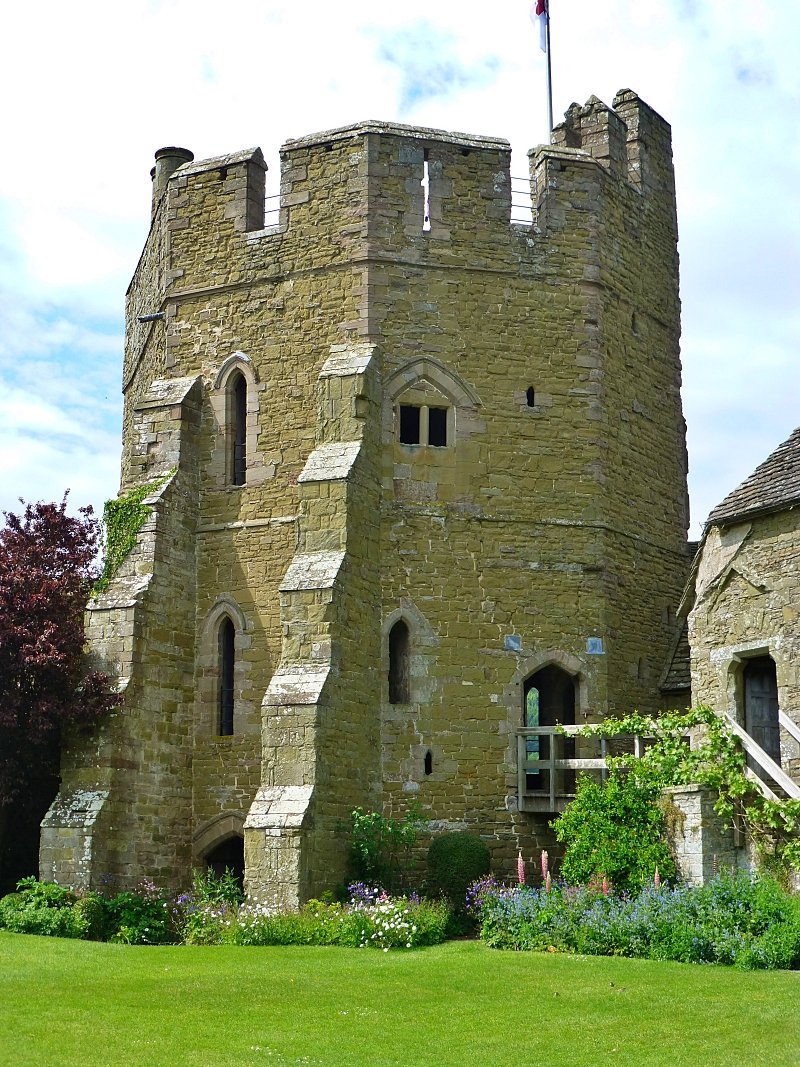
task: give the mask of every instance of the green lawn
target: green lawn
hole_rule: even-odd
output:
[[[575,1067],[616,1062],[631,1067],[650,1065],[793,1065],[800,1063],[800,972],[739,972],[726,968],[604,958],[493,951],[476,942],[459,942],[407,953],[333,948],[129,947],[0,933],[0,1064],[18,1067],[158,1067],[248,1065],[457,1065],[461,1067]]]

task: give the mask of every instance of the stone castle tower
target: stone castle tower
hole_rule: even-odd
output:
[[[197,162],[182,148],[156,153],[151,230],[128,293],[122,491],[152,483],[150,517],[109,589],[89,606],[88,635],[95,656],[119,675],[125,703],[92,737],[74,737],[64,751],[61,791],[42,824],[42,875],[85,888],[102,882],[186,884],[192,864],[244,860],[246,889],[254,896],[292,903],[342,881],[348,851],[340,828],[356,805],[398,815],[413,798],[436,827],[466,827],[485,837],[499,871],[546,842],[554,807],[543,778],[524,773],[518,730],[525,725],[589,721],[630,709],[658,710],[658,681],[672,638],[671,619],[686,573],[686,455],[680,394],[677,228],[669,126],[631,91],[622,91],[610,109],[595,98],[571,108],[548,144],[529,153],[533,226],[511,224],[510,146],[503,140],[370,121],[289,142],[283,146],[279,222],[264,226],[264,160],[258,149]]]

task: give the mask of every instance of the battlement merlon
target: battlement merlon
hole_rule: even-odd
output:
[[[286,141],[281,149],[281,156],[298,148],[307,148],[317,145],[326,146],[340,141],[357,139],[366,134],[386,135],[408,139],[448,144],[467,149],[482,149],[510,151],[511,147],[508,139],[482,135],[474,135],[456,131],[448,131],[441,129],[372,120],[365,120],[347,126],[319,132]]]
[[[642,191],[674,197],[674,176],[672,164],[671,127],[659,114],[628,88],[616,93],[611,109],[594,95],[582,106],[573,102],[566,112],[564,120],[551,133],[551,144],[537,147],[528,153],[533,162],[554,148],[575,150],[586,153],[616,178],[625,178]]]
[[[154,179],[154,216],[159,206],[158,196],[168,189],[171,197],[167,225],[170,230],[184,229],[188,224],[187,210],[194,206],[207,221],[216,215],[219,222],[229,221],[236,230],[247,231],[258,230],[264,227],[265,179],[267,168],[261,149],[256,147],[196,161],[188,150],[182,149],[161,150],[156,153],[156,165]],[[188,158],[170,171],[158,192],[160,154],[165,151],[185,153]],[[190,181],[192,185],[191,197],[186,195]],[[168,165],[177,161],[176,157],[169,156]]]

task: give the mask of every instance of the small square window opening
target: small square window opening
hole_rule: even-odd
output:
[[[428,444],[437,447],[445,447],[447,443],[447,408],[431,407],[428,410]]]
[[[421,414],[421,410],[419,406],[411,405],[400,405],[400,433],[399,438],[401,443],[408,444],[420,444]]]

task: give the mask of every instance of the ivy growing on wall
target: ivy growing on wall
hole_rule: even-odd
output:
[[[747,774],[746,757],[736,736],[723,719],[707,706],[701,705],[685,712],[668,712],[653,720],[637,713],[585,727],[580,733],[586,736],[610,737],[622,733],[656,738],[640,758],[630,755],[616,757],[608,763],[624,767],[643,785],[660,789],[672,785],[700,784],[716,792],[715,812],[730,822],[738,825],[751,836],[762,864],[777,873],[792,868],[800,871],[800,800],[790,799],[775,801],[764,798]],[[696,741],[691,749],[684,739],[693,730]]]
[[[135,545],[139,531],[151,512],[151,506],[145,504],[144,500],[168,481],[173,474],[173,470],[157,480],[135,487],[116,499],[106,501],[102,519],[105,556],[102,573],[92,589],[95,595],[104,592],[109,586],[124,560]]]

